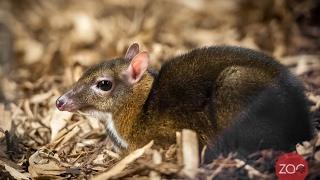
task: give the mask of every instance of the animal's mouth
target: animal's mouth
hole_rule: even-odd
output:
[[[77,115],[77,113],[85,116],[90,116],[90,110],[92,110],[95,108],[92,106],[86,106],[82,107],[68,112],[76,113]]]
[[[77,110],[78,113],[82,115],[89,116],[90,114],[80,111],[82,110]]]

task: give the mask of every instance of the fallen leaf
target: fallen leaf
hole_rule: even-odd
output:
[[[116,175],[125,169],[127,165],[131,163],[135,160],[143,155],[146,150],[151,148],[153,144],[153,141],[152,141],[146,145],[145,146],[141,148],[136,150],[127,156],[111,168],[106,172],[99,175],[93,178],[92,180],[105,180],[109,179],[114,176]]]
[[[29,176],[28,178],[25,174],[21,173],[15,169],[7,165],[5,165],[5,169],[9,172],[11,176],[18,180],[29,180]]]

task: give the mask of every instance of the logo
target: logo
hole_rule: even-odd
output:
[[[304,180],[306,177],[308,173],[308,165],[305,159],[300,155],[296,153],[287,153],[285,154],[279,158],[276,164],[276,171],[277,177],[281,180]]]

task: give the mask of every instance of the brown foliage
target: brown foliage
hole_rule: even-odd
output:
[[[212,164],[198,166],[194,163],[198,153],[192,152],[195,156],[186,161],[183,146],[189,143],[180,140],[168,150],[157,151],[146,146],[120,161],[118,155],[110,150],[111,146],[104,132],[104,125],[92,118],[58,111],[55,107],[55,100],[79,78],[85,68],[98,62],[119,56],[123,56],[126,49],[132,42],[138,42],[142,48],[150,53],[152,68],[158,70],[163,62],[169,58],[198,46],[223,44],[243,46],[266,52],[276,57],[300,77],[306,88],[315,121],[320,123],[320,31],[319,27],[320,5],[319,1],[281,0],[256,1],[252,0],[172,1],[151,0],[131,1],[127,0],[121,1],[112,0],[94,1],[76,0],[66,1],[60,0],[52,1],[32,0],[18,1],[1,0],[0,5],[0,136],[0,170],[2,178],[15,179],[26,179],[31,177],[35,179],[81,179],[100,178],[106,170],[106,177],[113,178],[136,177],[143,178],[150,177],[154,179],[167,178],[193,178],[204,179],[218,177],[265,179],[275,179],[274,164],[282,152],[264,151],[258,152],[244,161],[230,157],[217,159]],[[306,155],[309,165],[309,179],[319,177],[320,161],[319,140],[317,138],[297,148],[298,153]]]

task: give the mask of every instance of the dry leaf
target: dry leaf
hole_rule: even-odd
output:
[[[316,139],[317,137],[317,142],[315,144],[316,147],[320,146],[320,132],[319,131],[317,135]]]
[[[29,159],[29,163],[30,165],[37,164],[43,159],[40,155],[39,152],[40,151],[36,151],[35,153],[31,155]]]
[[[0,126],[4,133],[5,130],[9,131],[11,130],[12,120],[11,116],[11,112],[7,110],[5,110],[4,104],[0,103]],[[0,138],[4,136],[4,134],[2,133],[0,133]]]
[[[55,162],[51,161],[47,164],[33,164],[29,166],[28,170],[34,172],[38,175],[59,175],[65,173],[67,169],[63,167],[58,166]]]
[[[147,149],[150,149],[153,144],[153,141],[152,141],[146,145],[145,146],[141,148],[136,150],[127,156],[111,168],[106,172],[99,175],[93,178],[92,180],[105,180],[109,179],[114,176],[123,171],[127,165],[131,163],[138,158],[142,156]]]
[[[74,30],[72,34],[72,38],[75,43],[80,44],[90,44],[94,43],[97,37],[97,34],[95,26],[95,20],[86,13],[81,12],[81,13],[74,14],[73,18]]]
[[[57,139],[57,135],[61,129],[65,127],[67,123],[66,121],[71,119],[71,118],[73,114],[69,112],[65,111],[62,111],[62,112],[57,109],[55,109],[50,122],[51,132],[51,141],[55,141],[53,140]]]
[[[160,153],[156,150],[151,151],[153,152],[153,157],[152,155],[153,161],[153,163],[156,165],[160,164],[162,161],[162,157]],[[151,180],[160,180],[161,178],[161,173],[159,173],[155,171],[150,171],[149,176]]]
[[[28,178],[25,174],[21,173],[15,169],[7,165],[5,165],[5,169],[9,172],[11,176],[18,180],[29,180],[29,176]]]
[[[315,151],[314,158],[317,162],[318,163],[320,163],[320,151],[317,151],[316,153]]]
[[[48,93],[38,94],[37,94],[30,98],[30,103],[35,104],[41,103],[42,102],[50,98],[53,94],[53,92],[51,91],[46,92]]]
[[[296,145],[296,150],[298,154],[302,155],[311,154],[314,150],[314,146],[311,145],[310,142],[305,141],[301,144],[303,145],[299,144]]]
[[[198,140],[197,135],[194,131],[186,129],[183,129],[182,132],[182,154],[183,162],[184,166],[183,171],[184,174],[191,179],[195,179],[195,178],[197,174],[197,169],[199,165],[199,158],[198,154],[199,154],[198,144]],[[193,155],[197,154],[196,155],[196,156]]]

